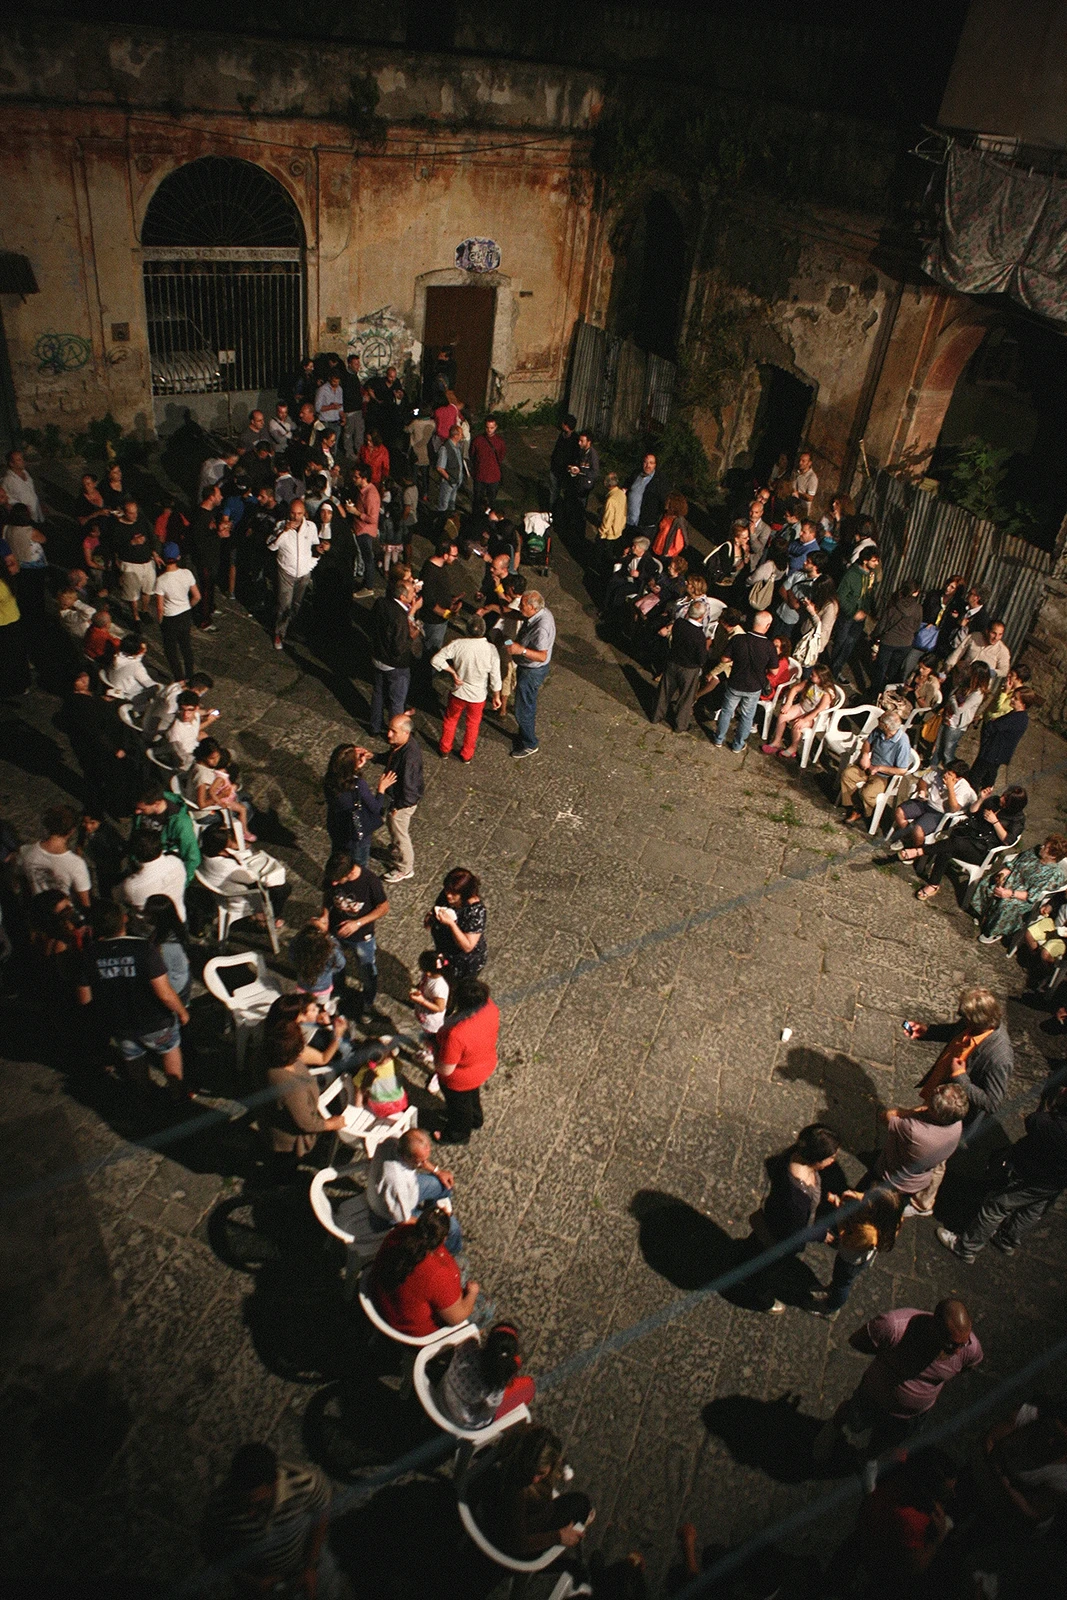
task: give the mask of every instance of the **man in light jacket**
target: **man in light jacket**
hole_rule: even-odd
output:
[[[321,544],[319,529],[306,517],[304,501],[296,497],[291,503],[287,521],[267,542],[267,547],[275,553],[277,565],[277,604],[274,643],[275,650],[282,650],[288,627],[301,608],[312,573],[327,546]]]
[[[475,616],[470,621],[467,637],[457,638],[437,651],[430,662],[434,671],[449,671],[454,683],[444,714],[438,754],[445,758],[451,753],[460,716],[466,713],[465,732],[459,759],[468,764],[473,759],[486,700],[491,692],[494,711],[500,709],[502,684],[499,653],[486,637],[486,624],[483,617]]]

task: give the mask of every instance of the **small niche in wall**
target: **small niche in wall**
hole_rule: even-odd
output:
[[[117,322],[111,324],[111,338],[112,342],[119,343],[129,342],[130,338],[130,324],[127,322]]]

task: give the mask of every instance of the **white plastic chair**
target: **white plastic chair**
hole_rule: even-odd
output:
[[[419,1337],[403,1334],[389,1325],[374,1306],[369,1290],[369,1267],[361,1275],[358,1288],[360,1304],[368,1320],[376,1331],[388,1339],[409,1348],[422,1349],[438,1346],[460,1328],[469,1326],[468,1321],[438,1329],[429,1335]],[[379,1245],[383,1236],[378,1235]]]
[[[457,1331],[449,1330],[449,1335],[434,1346],[420,1351],[415,1360],[413,1378],[415,1391],[428,1417],[441,1430],[457,1438],[487,1444],[497,1437],[509,1427],[530,1420],[530,1412],[525,1405],[516,1406],[502,1417],[482,1428],[474,1429],[462,1427],[445,1414],[438,1405],[427,1371],[427,1365],[445,1348],[458,1346],[478,1337],[478,1330],[469,1324]]]
[[[203,981],[209,992],[226,1006],[233,1023],[237,1069],[241,1069],[250,1036],[262,1023],[271,1007],[282,991],[278,981],[267,971],[262,954],[258,952],[244,952],[233,955],[214,957],[207,962],[203,971]],[[242,966],[248,968],[253,976],[231,993],[219,975],[221,970]]]
[[[479,1551],[496,1565],[516,1575],[537,1573],[544,1570],[566,1553],[566,1547],[559,1545],[550,1548],[532,1560],[522,1560],[510,1556],[493,1545],[477,1523],[469,1502],[470,1490],[480,1471],[491,1465],[488,1461],[475,1465],[480,1452],[478,1441],[464,1440],[459,1449],[454,1480],[457,1498],[457,1507],[465,1532]],[[550,1600],[566,1600],[570,1596],[592,1593],[587,1585],[579,1584],[571,1573],[563,1573],[551,1593]],[[585,1525],[575,1525],[583,1529]]]
[[[178,769],[171,763],[164,759],[157,746],[153,746],[146,749],[145,754],[148,762],[160,772],[165,786],[175,793],[180,794],[180,779]]]
[[[767,742],[773,717],[786,690],[801,678],[803,669],[800,663],[793,658],[789,657],[790,676],[778,686],[770,700],[759,703],[758,710],[762,716],[761,742]]]
[[[864,739],[884,713],[881,707],[869,705],[845,706],[845,691],[838,686],[836,704],[816,720],[816,724],[803,735],[801,765],[807,767],[812,743],[816,737],[820,740],[813,756],[817,764],[827,751],[832,759],[838,759],[851,751]],[[859,727],[846,729],[842,725],[857,717],[862,718]]]
[[[141,732],[143,728],[143,714],[139,715],[135,707],[131,702],[123,701],[117,705],[117,713],[120,720],[124,725],[137,732]]]
[[[872,836],[878,831],[885,808],[895,799],[905,776],[912,776],[922,769],[923,762],[919,750],[912,750],[906,772],[893,775],[890,779],[886,789],[877,797],[872,814],[868,832]]]
[[[309,1200],[316,1219],[326,1231],[345,1245],[347,1255],[344,1282],[345,1299],[351,1299],[359,1283],[361,1270],[376,1254],[384,1235],[372,1229],[369,1220],[369,1208],[364,1194],[358,1193],[352,1196],[351,1219],[355,1232],[350,1232],[340,1227],[333,1216],[333,1207],[326,1190],[328,1185],[338,1180],[338,1173],[334,1167],[329,1166],[316,1173],[309,1190]]]
[[[1008,858],[1018,853],[1017,844],[1002,844],[991,849],[980,865],[952,858],[949,866],[958,870],[962,877],[966,879],[966,886],[961,906],[964,911],[969,910],[979,881],[996,862],[998,870],[1006,864]]]
[[[279,951],[278,933],[274,925],[274,912],[267,889],[262,883],[236,884],[232,890],[211,885],[198,869],[195,874],[196,881],[212,899],[216,912],[216,943],[221,946],[226,942],[231,926],[262,911],[273,951],[277,955]]]
[[[362,1143],[367,1160],[371,1159],[380,1144],[417,1126],[418,1108],[410,1104],[404,1111],[390,1118],[377,1117],[364,1107],[350,1107],[345,1127],[337,1132],[340,1142],[352,1146]],[[318,1108],[323,1117],[335,1115],[329,1108],[344,1086],[342,1078],[338,1077],[319,1097]]]

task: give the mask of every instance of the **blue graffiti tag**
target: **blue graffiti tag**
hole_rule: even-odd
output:
[[[34,348],[34,354],[38,362],[38,372],[57,375],[78,370],[89,363],[92,353],[90,341],[79,335],[48,332],[39,335]]]

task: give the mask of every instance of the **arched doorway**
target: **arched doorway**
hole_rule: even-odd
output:
[[[621,337],[631,336],[640,349],[668,360],[675,361],[688,271],[688,255],[683,223],[670,200],[660,192],[651,194],[635,219],[625,253],[625,269],[616,308],[615,325]]]
[[[163,180],[150,201],[142,230],[144,287],[154,395],[272,390],[298,362],[305,340],[304,229],[297,207],[285,188],[265,170],[243,159],[206,156],[180,167]]]

